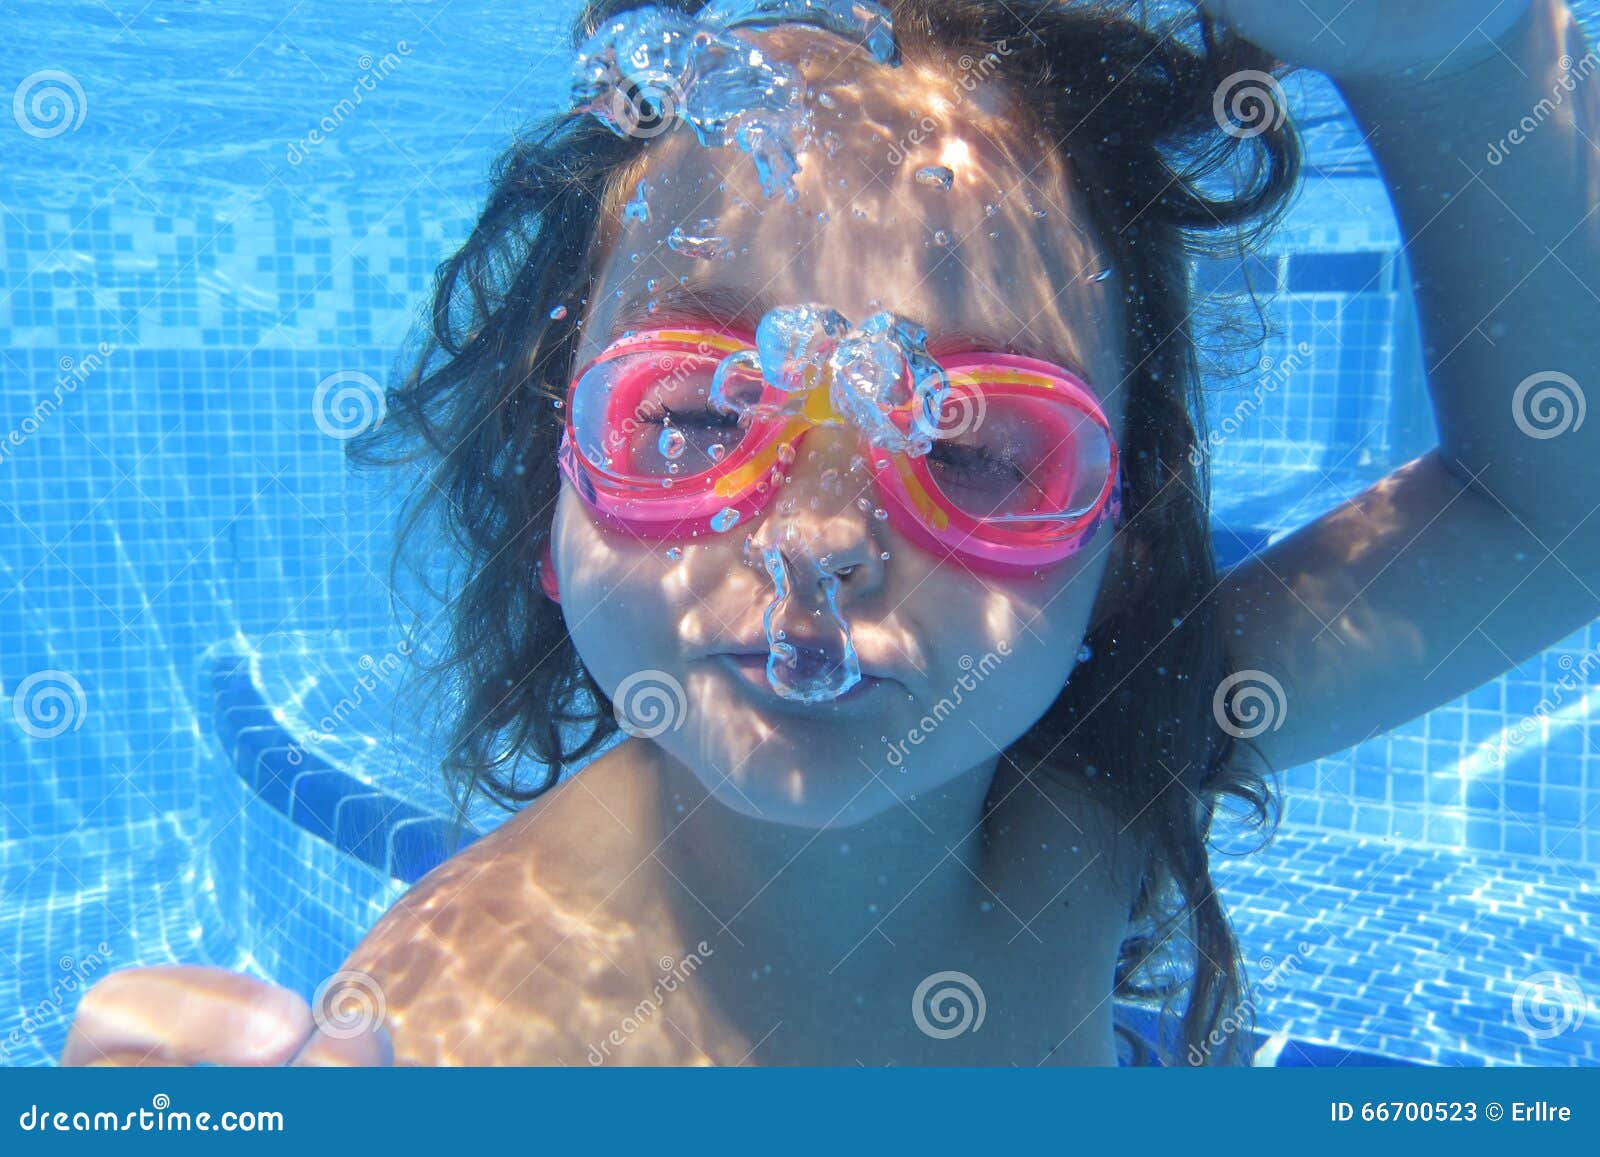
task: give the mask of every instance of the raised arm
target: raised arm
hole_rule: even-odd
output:
[[[1279,719],[1254,740],[1270,764],[1281,769],[1343,749],[1452,700],[1572,633],[1600,613],[1600,418],[1585,418],[1588,394],[1600,394],[1600,144],[1600,66],[1563,3],[1541,0],[1315,3],[1235,0],[1214,6],[1245,33],[1290,61],[1331,72],[1369,139],[1394,204],[1413,272],[1428,383],[1441,445],[1233,571],[1225,580],[1237,665],[1275,678],[1286,692]]]

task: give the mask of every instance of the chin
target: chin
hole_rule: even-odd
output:
[[[816,830],[844,828],[864,823],[896,808],[915,790],[909,774],[885,768],[877,736],[851,735],[836,726],[830,731],[803,726],[803,721],[783,719],[763,739],[751,728],[690,735],[687,729],[666,746],[672,755],[691,769],[717,803],[737,813],[761,821]]]

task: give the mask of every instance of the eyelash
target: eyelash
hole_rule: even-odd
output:
[[[931,460],[938,462],[948,470],[971,478],[1007,481],[1025,481],[1024,476],[1009,459],[992,453],[986,448],[937,442],[928,455]],[[706,409],[676,412],[670,407],[656,403],[642,408],[636,415],[638,420],[665,428],[669,424],[679,428],[696,428],[704,430],[721,430],[738,428],[737,415],[719,413]]]
[[[658,403],[648,403],[635,413],[637,420],[664,427],[669,424],[681,428],[686,427],[704,429],[738,429],[738,415],[714,412],[708,409],[674,412],[672,408]]]
[[[948,469],[972,476],[1022,481],[1024,476],[1009,458],[994,454],[986,448],[978,448],[941,442],[936,442],[929,454],[930,458],[941,463]]]

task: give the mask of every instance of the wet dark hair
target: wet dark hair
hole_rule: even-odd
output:
[[[904,56],[951,67],[1005,44],[1005,66],[993,79],[1008,86],[1024,114],[1070,155],[1125,296],[1127,331],[1123,448],[1126,517],[1087,640],[1091,653],[1038,722],[1005,753],[1023,774],[1046,773],[1086,788],[1109,806],[1121,835],[1143,860],[1143,880],[1115,979],[1117,996],[1161,1003],[1176,1021],[1163,1051],[1185,1064],[1232,1060],[1236,1035],[1222,1026],[1241,1001],[1244,981],[1237,943],[1210,876],[1207,841],[1218,804],[1230,798],[1263,825],[1271,823],[1271,792],[1214,715],[1211,696],[1231,671],[1210,534],[1198,356],[1190,324],[1189,257],[1202,252],[1242,250],[1284,207],[1299,174],[1300,152],[1292,125],[1270,108],[1252,132],[1226,131],[1213,108],[1219,85],[1238,72],[1273,68],[1259,49],[1221,33],[1198,8],[1181,6],[1177,22],[1148,26],[1141,5],[1002,0],[889,0]],[[409,373],[388,392],[388,421],[350,446],[360,464],[412,462],[428,472],[411,501],[396,558],[430,525],[442,526],[454,544],[448,631],[437,660],[452,728],[443,766],[459,802],[478,792],[512,808],[538,796],[617,733],[610,703],[582,663],[558,608],[540,595],[535,565],[549,536],[560,483],[556,461],[565,392],[576,355],[581,309],[552,318],[552,305],[583,300],[596,272],[603,216],[647,145],[616,137],[590,116],[566,113],[533,127],[498,158],[488,199],[468,241],[439,269],[429,334]],[[639,0],[598,0],[584,10],[574,35],[583,36]],[[661,4],[693,13],[701,1]]]

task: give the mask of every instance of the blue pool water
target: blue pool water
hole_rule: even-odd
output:
[[[404,665],[385,583],[394,499],[347,472],[323,383],[385,381],[408,340],[435,266],[470,230],[490,157],[520,124],[555,106],[563,91],[570,0],[511,9],[485,2],[264,6],[232,1],[126,12],[79,1],[7,8],[5,92],[53,84],[72,108],[60,133],[0,116],[0,123],[0,769],[0,1064],[48,1063],[86,983],[126,964],[185,961],[244,968],[310,993],[427,860],[443,798],[397,694]],[[1388,735],[1284,775],[1285,823],[1273,847],[1218,869],[1254,978],[1259,1026],[1291,1038],[1282,1063],[1360,1055],[1435,1063],[1600,1064],[1600,628],[1594,624],[1492,683]],[[1433,442],[1395,224],[1359,139],[1324,83],[1302,76],[1287,85],[1310,130],[1312,172],[1294,214],[1249,270],[1275,328],[1240,378],[1212,394],[1217,544],[1230,559],[1324,511]],[[1239,288],[1240,269],[1219,261],[1196,268],[1197,286],[1223,303]]]

